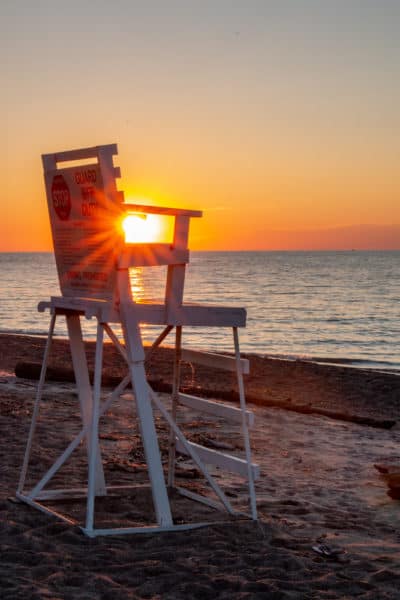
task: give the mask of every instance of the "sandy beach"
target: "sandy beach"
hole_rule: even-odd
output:
[[[393,374],[296,361],[288,362],[249,356],[251,371],[245,383],[249,407],[255,414],[255,426],[251,432],[254,461],[260,465],[261,477],[256,483],[259,523],[218,516],[218,523],[209,528],[182,533],[87,539],[77,527],[66,526],[14,500],[37,382],[27,377],[14,376],[36,371],[34,363],[40,363],[44,341],[39,338],[1,334],[0,339],[1,498],[1,544],[0,589],[2,598],[102,599],[159,598],[237,598],[328,599],[351,598],[375,599],[400,598],[400,501],[390,496],[385,471],[400,465],[400,377]],[[55,343],[49,374],[55,376],[46,387],[32,468],[34,476],[44,471],[79,427],[79,409],[71,374],[67,342],[60,340]],[[146,481],[139,435],[135,425],[132,395],[128,392],[121,397],[102,422],[100,435],[107,482]],[[185,364],[183,371],[183,387],[200,395],[235,402],[237,392],[231,376]],[[236,448],[239,432],[221,421],[203,418],[185,409],[182,415],[183,428],[191,437]],[[123,497],[111,497],[97,501],[100,517],[131,520],[152,518],[150,498],[146,490]],[[147,366],[149,378],[161,393],[168,392],[172,354],[168,349],[161,349]],[[57,476],[73,485],[85,480],[85,455],[80,450]],[[114,383],[126,370],[111,347],[106,347],[103,383]],[[245,488],[242,481],[229,476],[223,485],[240,508],[246,504]],[[177,474],[196,491],[202,491],[204,484],[184,463]],[[175,518],[179,521],[188,509],[188,505],[173,497],[172,504]],[[164,424],[156,421],[162,444],[168,433]],[[195,504],[193,519],[206,510]],[[93,347],[89,345],[88,354],[92,365]],[[70,506],[72,512],[82,508]]]

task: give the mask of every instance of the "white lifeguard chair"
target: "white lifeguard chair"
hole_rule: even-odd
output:
[[[185,267],[189,261],[188,238],[190,219],[200,217],[199,211],[123,203],[123,193],[117,190],[116,178],[120,177],[120,171],[113,163],[113,156],[117,154],[117,145],[107,145],[44,155],[43,160],[46,189],[61,295],[39,304],[39,311],[50,310],[51,320],[17,494],[18,499],[44,512],[75,524],[74,520],[48,506],[55,501],[75,497],[77,489],[48,489],[47,485],[82,441],[86,441],[88,464],[87,487],[78,490],[86,501],[86,520],[81,529],[89,536],[185,529],[207,525],[203,522],[174,524],[167,489],[173,487],[186,497],[235,514],[234,508],[206,465],[214,465],[242,476],[247,480],[251,519],[256,520],[257,516],[254,482],[259,472],[258,465],[252,464],[248,429],[253,422],[253,414],[246,409],[243,376],[249,369],[248,361],[239,357],[238,327],[245,326],[246,314],[243,308],[185,304],[183,300]],[[133,390],[157,523],[153,526],[95,528],[95,497],[107,495],[107,490],[99,440],[99,419],[131,382]],[[56,319],[65,316],[82,418],[82,429],[37,483],[27,491],[27,476]],[[188,441],[177,424],[176,417],[180,405],[240,423],[244,442],[244,458],[230,455]],[[184,360],[237,372],[240,408],[180,393],[180,364]],[[171,410],[167,409],[163,401],[148,384],[144,367],[145,355],[140,328],[141,323],[160,325],[165,327],[147,352],[152,352],[175,327],[175,353]],[[168,215],[174,218],[173,243],[126,243],[120,225],[122,217],[130,213]],[[234,357],[181,348],[181,332],[184,326],[228,327],[233,329]],[[128,268],[167,265],[165,301],[161,303],[137,303],[132,295]],[[127,363],[127,375],[107,398],[101,402],[102,355],[105,332]],[[217,501],[181,487],[175,488],[175,464],[177,451],[191,457],[217,497]],[[90,383],[81,325],[82,317],[97,320],[96,350],[93,388]],[[168,473],[164,475],[153,413],[153,409],[159,411],[170,429]],[[115,323],[122,327],[122,338],[115,333]],[[65,162],[74,162],[74,166],[65,166]]]

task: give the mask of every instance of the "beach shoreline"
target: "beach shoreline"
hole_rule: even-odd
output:
[[[41,363],[44,339],[4,334],[0,336],[0,400],[2,487],[0,502],[1,546],[0,584],[1,598],[112,599],[255,598],[329,598],[396,599],[400,580],[400,501],[389,497],[385,479],[375,466],[400,463],[399,378],[391,375],[327,365],[271,360],[249,354],[251,374],[245,378],[249,409],[255,413],[255,426],[251,432],[253,458],[261,467],[261,477],[256,486],[260,522],[225,520],[205,529],[182,533],[87,539],[77,527],[62,524],[28,506],[11,501],[15,494],[27,436],[37,381],[12,375],[17,363]],[[132,420],[134,406],[129,392],[120,399],[102,425],[100,436],[107,482],[145,480],[139,449],[139,434]],[[35,476],[64,449],[70,435],[79,428],[79,409],[73,382],[48,381],[39,420],[38,444],[31,467]],[[183,387],[235,402],[234,379],[225,373],[183,365]],[[151,498],[145,494],[98,501],[99,518],[106,518],[109,510],[116,519],[152,518]],[[207,435],[201,420],[189,411],[183,415],[189,435],[198,435],[199,428],[208,439],[233,446],[238,432],[221,422],[207,423]],[[147,367],[149,377],[156,383],[170,384],[171,350],[167,348],[156,353]],[[59,476],[74,486],[86,478],[85,449],[80,450]],[[318,408],[379,420],[391,419],[396,422],[388,429],[316,413]],[[71,372],[67,340],[55,340],[50,365]],[[107,344],[104,359],[104,376],[119,377],[126,372],[123,363]],[[224,483],[232,499],[245,509],[247,499],[245,485],[230,475]],[[202,492],[202,480],[190,479],[182,482]],[[93,344],[87,344],[88,362],[93,367]],[[287,409],[291,406],[309,406],[310,412]],[[183,509],[172,500],[178,519]],[[188,514],[195,518],[199,509],[190,507]]]
[[[397,374],[334,364],[324,364],[303,360],[290,360],[266,357],[261,355],[242,353],[250,362],[250,374],[245,376],[246,397],[249,402],[266,406],[276,406],[288,409],[307,408],[339,415],[373,419],[377,421],[400,421],[400,378]],[[0,369],[4,373],[13,374],[17,366],[22,376],[30,376],[31,370],[23,367],[32,364],[36,367],[33,371],[37,379],[44,350],[46,338],[40,337],[0,333]],[[234,374],[191,364],[182,363],[182,386],[189,392],[197,392],[206,396],[215,396],[228,400],[237,400],[237,387]],[[172,381],[173,350],[167,346],[156,349],[146,367],[148,378],[159,391],[169,391]],[[57,379],[57,373],[68,380],[74,381],[68,339],[54,338],[49,363],[49,370],[53,379]],[[116,385],[126,372],[125,363],[110,342],[104,344],[103,373],[103,384]],[[93,372],[95,342],[85,341],[89,369]]]

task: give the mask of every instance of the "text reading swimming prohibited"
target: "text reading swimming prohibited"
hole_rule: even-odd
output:
[[[67,183],[62,175],[55,175],[52,182],[51,191],[52,199],[54,208],[58,216],[62,220],[68,220],[71,210],[71,201],[70,192]]]

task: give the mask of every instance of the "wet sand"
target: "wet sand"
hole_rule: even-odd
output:
[[[62,524],[22,504],[9,500],[15,495],[37,382],[12,375],[16,363],[39,362],[43,351],[42,339],[0,335],[1,497],[1,543],[0,588],[2,598],[112,599],[149,598],[366,598],[371,599],[400,598],[400,501],[389,497],[387,481],[375,466],[400,464],[400,378],[394,375],[300,362],[273,361],[250,355],[251,375],[245,380],[250,409],[255,412],[255,425],[251,433],[254,461],[261,466],[261,478],[256,482],[259,523],[218,516],[219,524],[190,532],[88,539],[75,527]],[[102,420],[100,433],[107,483],[147,483],[140,438],[134,419],[134,401],[128,391]],[[79,409],[73,383],[48,382],[44,396],[31,469],[32,480],[47,468],[79,427]],[[153,518],[148,488],[122,496],[97,500],[98,520],[132,522]],[[213,446],[222,444],[236,452],[241,451],[236,427],[182,410],[182,426],[190,439]],[[183,386],[208,396],[235,401],[235,384],[229,375],[185,365]],[[81,447],[56,478],[55,484],[80,485],[85,479],[85,450]],[[169,349],[160,351],[147,367],[149,377],[160,389],[168,387],[171,356]],[[204,518],[208,509],[171,495],[175,520]],[[243,510],[247,504],[246,488],[240,479],[230,476],[221,479],[233,503]],[[178,482],[200,493],[206,485],[185,460],[178,470]],[[52,357],[53,368],[70,370],[69,355],[65,342],[57,342]],[[105,379],[126,371],[111,349],[106,350]],[[168,432],[160,418],[156,418],[163,453]],[[73,503],[66,507],[75,517],[82,513],[84,507]]]

